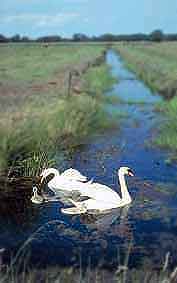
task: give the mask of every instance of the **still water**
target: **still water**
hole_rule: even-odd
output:
[[[63,205],[59,201],[35,206],[28,201],[10,199],[5,203],[1,202],[0,215],[0,248],[5,248],[4,260],[8,260],[11,253],[18,250],[25,243],[22,250],[24,254],[30,250],[30,261],[36,265],[51,265],[56,264],[78,266],[82,265],[101,266],[108,268],[116,268],[118,264],[123,264],[126,256],[128,255],[130,266],[148,265],[158,267],[163,263],[166,253],[170,252],[172,265],[177,264],[177,222],[176,218],[177,212],[177,165],[167,165],[165,161],[169,153],[150,145],[163,119],[155,111],[155,106],[162,98],[156,94],[152,93],[150,89],[137,79],[135,75],[127,70],[120,58],[114,51],[108,50],[106,60],[114,77],[119,80],[105,95],[115,95],[121,99],[121,103],[109,107],[108,111],[127,113],[126,117],[121,121],[121,125],[118,129],[114,129],[99,136],[78,150],[74,155],[72,160],[66,161],[64,167],[74,167],[86,175],[119,191],[116,169],[125,165],[130,167],[135,173],[135,178],[128,178],[128,187],[133,199],[132,203],[129,207],[113,210],[109,213],[104,215],[67,216],[60,213],[60,209]]]

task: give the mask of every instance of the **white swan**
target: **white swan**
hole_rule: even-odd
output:
[[[81,192],[81,196],[86,196],[90,198],[88,199],[83,201],[77,202],[71,199],[70,200],[71,202],[74,206],[70,208],[63,208],[61,209],[62,213],[74,215],[72,214],[80,214],[85,213],[92,210],[96,210],[96,212],[101,212],[115,208],[122,207],[131,203],[132,200],[127,188],[127,186],[125,180],[125,175],[131,176],[135,176],[134,175],[131,169],[127,167],[121,167],[118,171],[119,181],[121,189],[121,195],[122,195],[121,199],[117,192],[106,186],[98,183],[82,184],[80,185],[79,190]]]
[[[78,170],[72,168],[65,170],[61,175],[58,170],[54,168],[47,168],[49,169],[44,169],[40,175],[42,177],[40,182],[42,183],[47,176],[52,175],[53,175],[53,177],[48,183],[48,187],[56,194],[62,190],[65,191],[71,192],[75,190],[76,191],[80,191],[76,188],[79,188],[80,183],[88,182],[87,181],[87,177],[81,174]],[[90,180],[89,183],[91,182]]]

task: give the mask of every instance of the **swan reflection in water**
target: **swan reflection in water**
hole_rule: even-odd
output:
[[[107,211],[103,214],[86,214],[80,215],[80,222],[83,224],[87,225],[92,228],[94,228],[100,231],[104,232],[117,229],[116,230],[116,234],[120,232],[121,235],[124,230],[128,231],[128,234],[131,234],[131,230],[129,221],[128,220],[128,212],[131,205],[128,205],[121,208],[118,208]]]

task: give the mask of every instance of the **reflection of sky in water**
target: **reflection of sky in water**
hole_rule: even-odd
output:
[[[117,189],[117,177],[116,172],[117,168],[123,165],[129,165],[135,172],[136,178],[129,178],[128,183],[133,200],[132,204],[129,208],[113,210],[109,214],[97,216],[70,217],[60,214],[61,203],[49,203],[40,206],[30,205],[26,206],[22,203],[15,206],[13,200],[2,207],[0,219],[1,223],[0,243],[1,247],[12,248],[16,246],[38,228],[44,225],[41,231],[37,233],[31,245],[34,252],[33,260],[43,260],[51,263],[64,262],[73,264],[70,260],[73,256],[73,262],[78,260],[78,250],[86,260],[89,256],[95,264],[100,260],[108,266],[117,266],[118,253],[126,255],[127,247],[132,241],[132,256],[129,261],[132,266],[144,259],[155,264],[162,263],[166,252],[170,251],[174,259],[176,258],[177,246],[176,241],[177,227],[176,214],[177,192],[176,188],[177,180],[177,169],[176,165],[168,166],[164,163],[168,153],[156,148],[147,146],[156,131],[153,125],[160,123],[153,109],[153,103],[160,100],[159,96],[154,96],[144,84],[135,79],[135,76],[124,68],[119,57],[112,52],[108,52],[107,61],[112,67],[113,74],[121,79],[120,83],[115,85],[112,91],[106,94],[115,93],[125,101],[130,99],[135,101],[144,100],[145,104],[141,105],[123,104],[114,106],[128,112],[128,116],[123,123],[121,129],[109,131],[86,146],[79,149],[72,160],[64,164],[68,167],[72,166],[91,178]],[[50,220],[55,222],[47,224]],[[49,256],[45,256],[46,252]]]
[[[134,74],[128,71],[123,65],[119,56],[115,56],[115,52],[109,52],[107,56],[107,62],[110,66],[114,66],[112,68],[112,74],[116,77],[118,77],[119,83],[114,85],[114,86],[111,92],[118,95],[118,97],[119,97],[125,101],[130,101],[137,102],[141,101],[147,103],[151,103],[156,102],[161,100],[162,99],[158,96],[153,94],[150,89],[145,86],[143,82],[137,80]]]

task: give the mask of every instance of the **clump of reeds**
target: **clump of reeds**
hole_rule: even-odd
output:
[[[55,160],[51,157],[50,157],[48,153],[43,151],[42,152],[38,151],[40,152],[33,152],[26,158],[21,161],[19,161],[17,167],[16,165],[15,169],[18,173],[20,176],[31,177],[39,176],[42,170],[46,168],[52,167],[55,163]]]
[[[92,136],[101,132],[107,128],[112,127],[115,122],[114,118],[105,110],[105,101],[101,99],[106,86],[110,87],[113,80],[109,73],[109,70],[104,66],[95,67],[84,79],[89,81],[87,89],[95,89],[94,95],[90,95],[90,93],[72,96],[68,99],[64,97],[60,97],[60,99],[53,99],[50,101],[46,101],[42,100],[43,105],[32,103],[34,102],[29,103],[23,107],[23,112],[7,113],[8,121],[6,116],[4,116],[1,122],[0,133],[0,169],[6,169],[10,166],[14,166],[14,168],[20,164],[22,168],[21,172],[28,175],[33,175],[39,172],[40,169],[51,164],[50,157],[48,160],[48,156],[55,155],[56,150],[60,151],[64,148],[66,149],[84,143]],[[95,72],[97,75],[95,78]],[[102,83],[99,82],[100,79]]]

